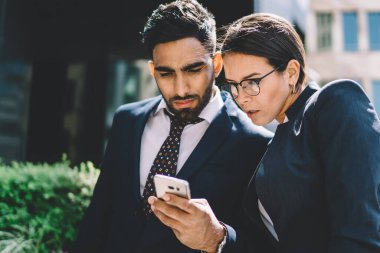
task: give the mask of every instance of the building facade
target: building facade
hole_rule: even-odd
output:
[[[307,19],[306,38],[307,60],[309,66],[313,71],[315,79],[322,85],[332,80],[339,78],[349,78],[358,81],[362,86],[374,104],[379,115],[380,113],[380,7],[380,0],[363,0],[359,1],[351,0],[310,0],[309,5]]]

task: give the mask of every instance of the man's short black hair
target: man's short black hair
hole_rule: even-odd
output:
[[[214,15],[211,13],[196,0],[177,0],[170,3],[160,5],[152,14],[148,19],[142,33],[142,42],[146,44],[148,48],[150,57],[152,58],[154,48],[157,44],[179,40],[185,38],[193,37],[199,40],[212,55],[215,51],[216,45],[216,28]]]

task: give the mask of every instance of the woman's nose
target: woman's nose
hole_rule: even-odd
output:
[[[238,95],[235,99],[235,100],[238,104],[240,107],[244,109],[244,108],[248,102],[251,96],[247,95],[243,90],[241,86],[238,86]]]

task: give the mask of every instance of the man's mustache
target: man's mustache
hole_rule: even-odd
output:
[[[172,102],[177,101],[181,101],[191,99],[195,99],[199,96],[195,95],[188,95],[184,97],[176,96],[171,98],[170,101]]]

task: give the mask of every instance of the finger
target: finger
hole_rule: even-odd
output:
[[[178,240],[182,242],[182,239],[183,233],[180,232],[180,231],[173,228],[172,229],[173,233],[174,233]]]
[[[153,204],[151,205],[152,209],[158,210],[158,211],[171,218],[180,221],[186,218],[187,217],[185,217],[188,213],[180,209],[175,206],[163,201],[158,199],[159,200],[155,200]]]
[[[176,207],[187,213],[193,213],[195,210],[196,209],[192,200],[189,200],[178,196],[173,194],[166,193],[163,197],[164,201],[168,204],[172,206]]]
[[[148,196],[148,202],[151,206],[156,200],[157,202],[158,198],[154,196],[150,196],[149,198]]]
[[[206,206],[208,206],[209,205],[207,200],[203,198],[199,198],[201,199],[191,199],[190,202],[203,205]]]
[[[152,210],[156,217],[165,225],[178,232],[179,230],[179,222],[171,217],[166,215],[162,212],[156,209],[157,208],[152,208]]]
[[[178,230],[174,228],[172,228],[173,231],[176,237],[179,239],[181,238],[182,233]]]

